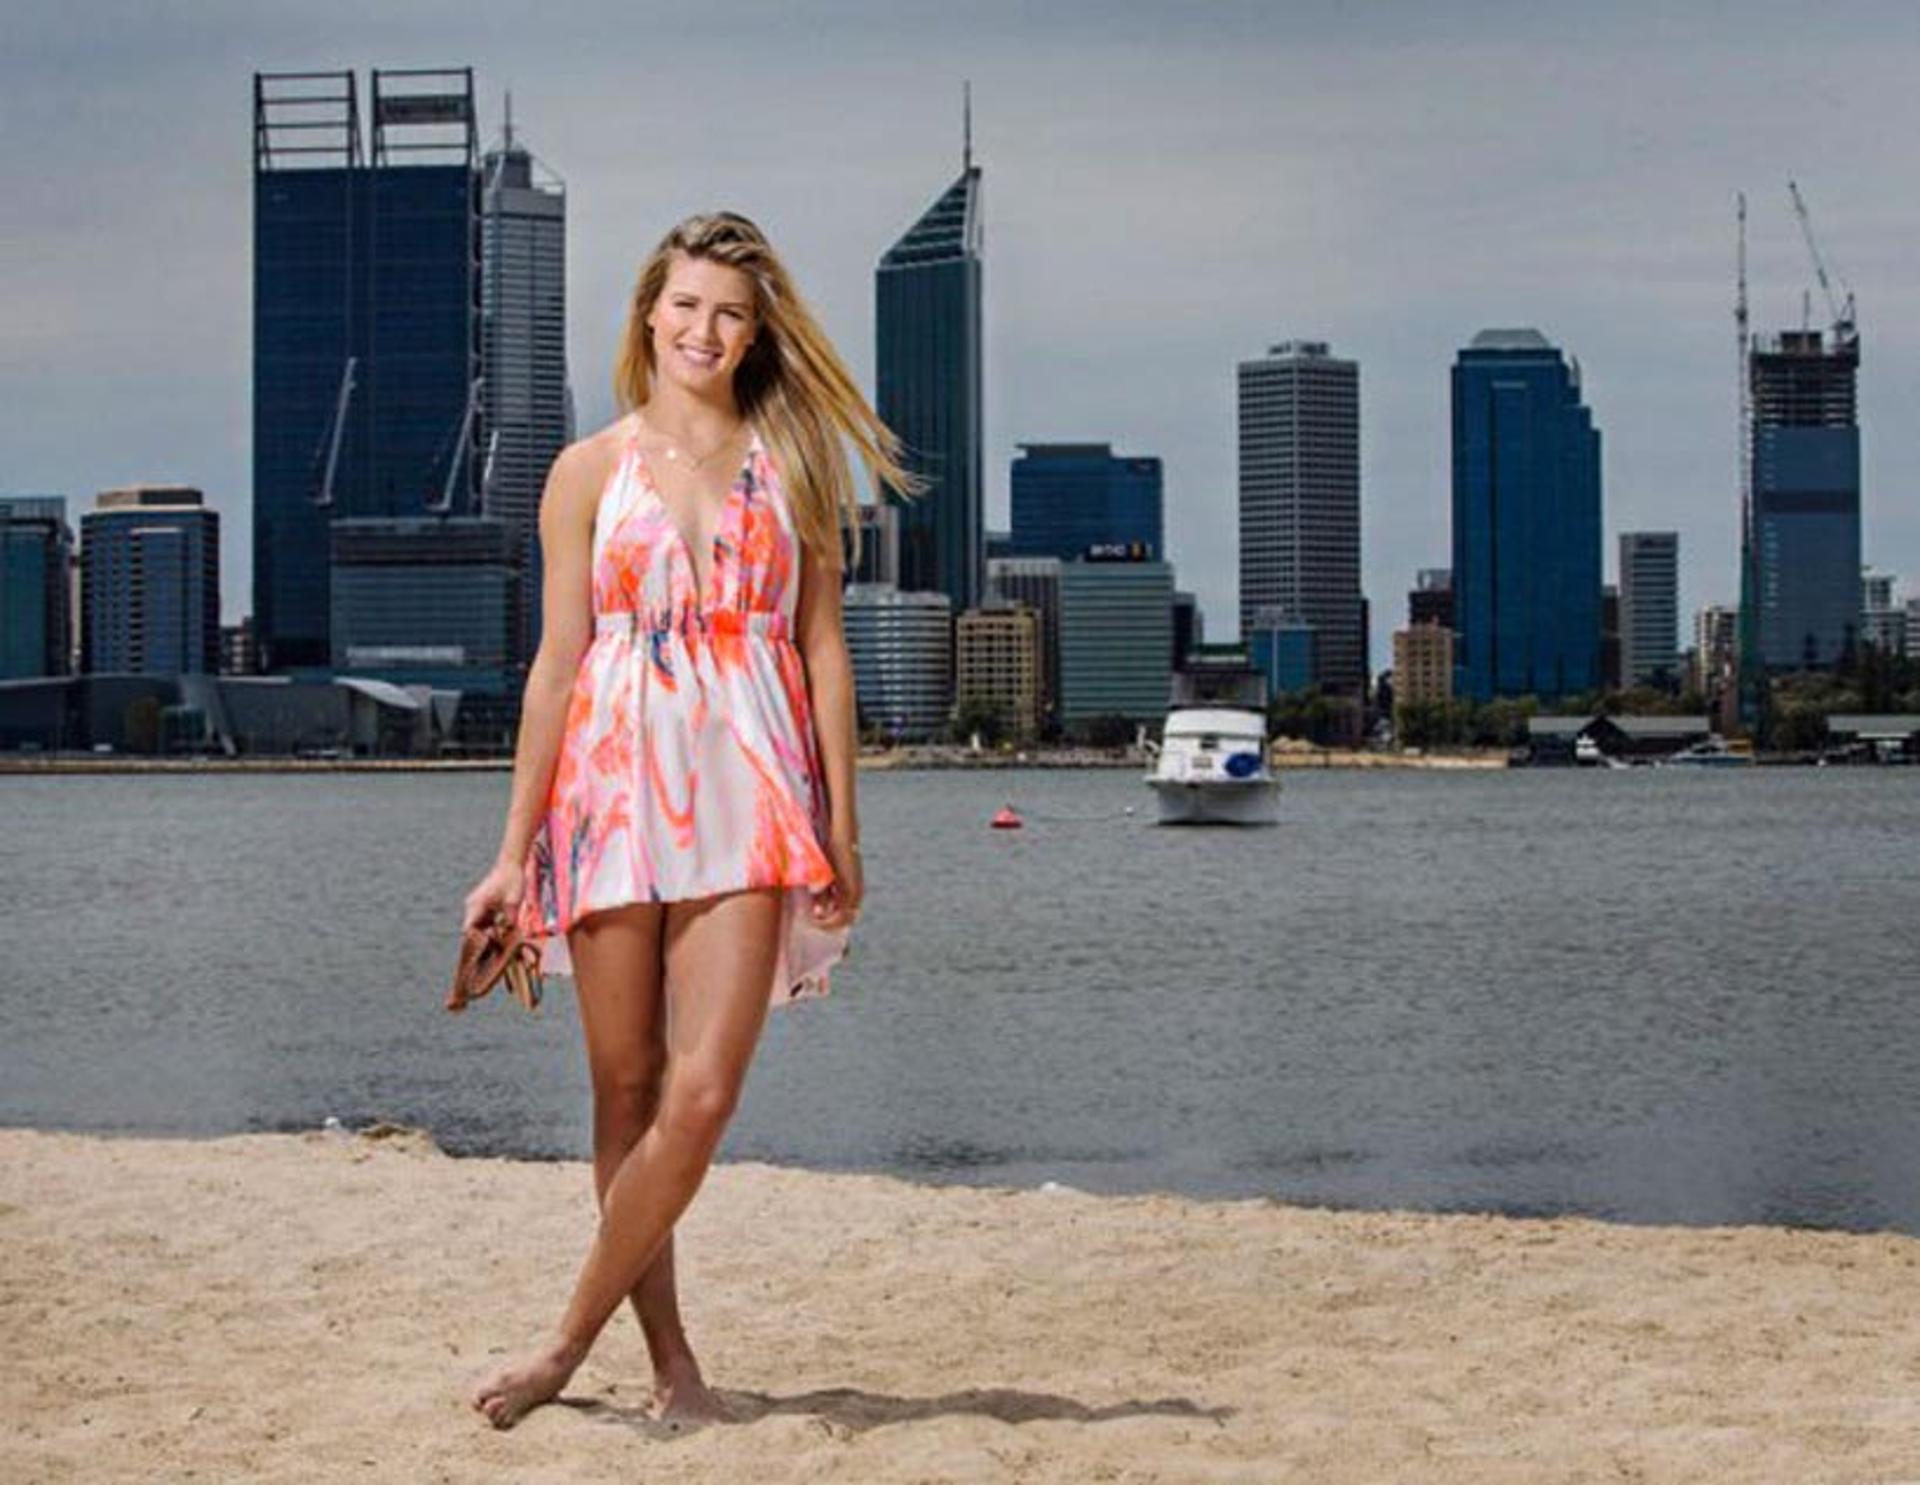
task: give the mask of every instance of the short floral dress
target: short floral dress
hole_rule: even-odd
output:
[[[629,435],[598,504],[593,528],[591,594],[596,628],[569,695],[562,744],[544,817],[529,849],[518,927],[541,945],[543,972],[572,974],[565,933],[589,913],[634,902],[692,900],[749,888],[784,887],[778,963],[769,994],[774,1005],[827,994],[829,970],[846,952],[848,931],[818,928],[809,915],[810,894],[835,880],[824,848],[827,812],[804,668],[792,636],[802,550],[790,506],[757,430],[717,520],[704,593],[688,545],[658,494],[636,437]]]

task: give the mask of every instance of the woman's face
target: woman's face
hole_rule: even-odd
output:
[[[648,316],[656,367],[661,375],[696,393],[708,393],[728,383],[755,336],[753,281],[744,270],[675,252],[665,285]]]

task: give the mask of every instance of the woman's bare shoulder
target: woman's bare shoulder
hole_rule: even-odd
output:
[[[623,417],[565,446],[555,458],[549,481],[551,493],[565,502],[592,508],[618,463],[623,445],[630,432],[630,418]]]

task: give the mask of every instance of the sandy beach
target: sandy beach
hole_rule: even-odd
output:
[[[1638,1228],[1572,1220],[1349,1213],[1242,1202],[917,1186],[890,1179],[721,1163],[682,1222],[681,1271],[690,1331],[736,1422],[678,1431],[646,1418],[647,1354],[630,1312],[618,1317],[562,1401],[500,1434],[465,1407],[462,1388],[495,1357],[534,1338],[556,1313],[590,1230],[591,1188],[587,1165],[448,1158],[418,1134],[245,1136],[202,1141],[113,1138],[0,1130],[1,1477],[10,1482],[188,1479],[201,1481],[1182,1482],[1920,1482],[1920,1239],[1768,1229]]]

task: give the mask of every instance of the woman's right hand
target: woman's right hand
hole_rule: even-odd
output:
[[[465,900],[462,922],[463,931],[481,926],[497,908],[511,916],[515,914],[524,892],[524,868],[514,861],[502,860],[496,862],[484,877],[470,890]]]

